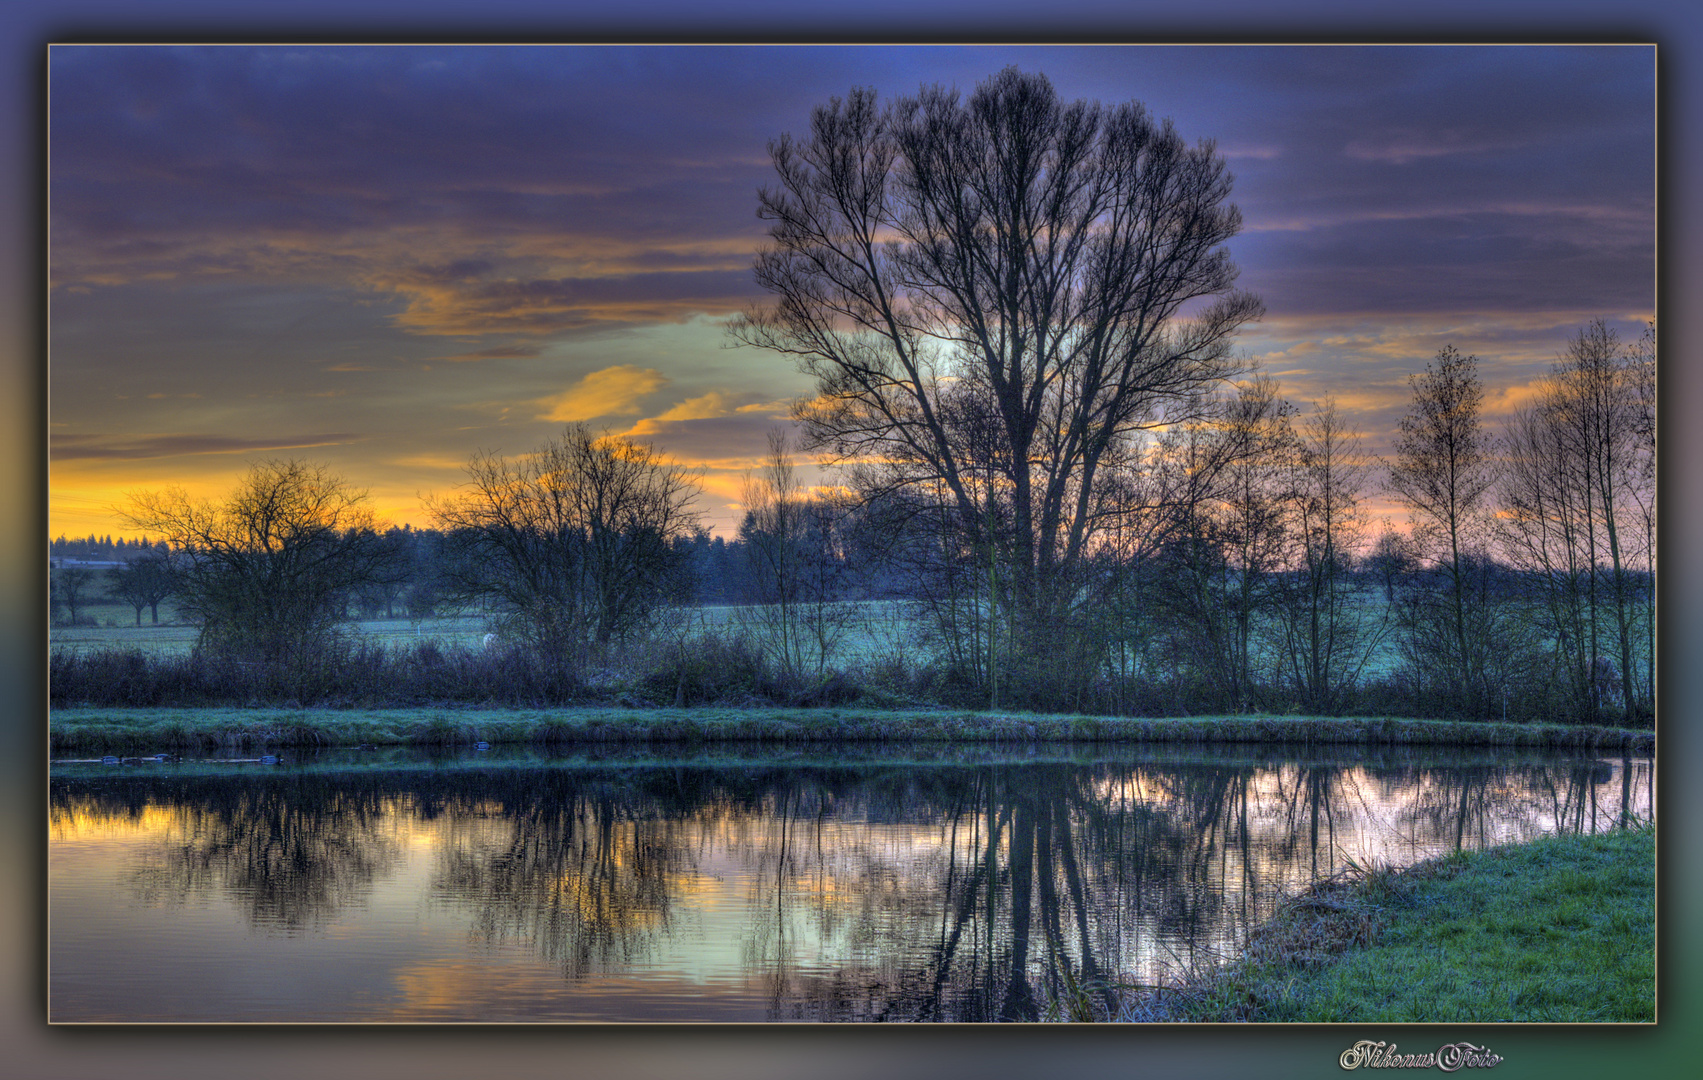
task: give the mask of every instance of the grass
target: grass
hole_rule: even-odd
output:
[[[1600,834],[1551,836],[1521,845],[1451,855],[1404,871],[1358,868],[1292,899],[1250,938],[1241,960],[1171,991],[1147,991],[1125,1003],[1124,1019],[1334,1023],[1653,1022],[1655,1018],[1655,831],[1647,825]]]
[[[132,609],[124,607],[124,619],[109,616],[105,607],[95,609],[96,626],[56,626],[51,628],[49,639],[52,648],[79,651],[140,648],[155,654],[188,655],[197,639],[200,629],[194,625],[167,620],[156,626],[150,623],[145,613],[141,627],[133,625]],[[445,646],[478,647],[487,631],[485,619],[477,616],[446,616],[417,620],[403,618],[350,621],[346,626],[358,639],[388,645],[409,645],[429,639]]]
[[[944,709],[766,708],[633,709],[621,708],[486,709],[482,708],[322,709],[254,708],[140,709],[80,707],[54,709],[50,719],[50,749],[54,752],[138,753],[199,748],[386,745],[464,745],[483,740],[493,743],[530,744],[754,741],[776,743],[938,741],[997,743],[1075,742],[1246,743],[1497,746],[1653,752],[1653,733],[1571,725],[1485,724],[1381,718],[1234,716],[1161,719],[1051,714],[1007,714]]]

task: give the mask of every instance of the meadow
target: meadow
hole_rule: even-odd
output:
[[[168,599],[160,605],[161,623],[152,624],[146,611],[138,627],[132,607],[119,603],[104,602],[81,605],[78,625],[53,625],[49,632],[50,648],[75,652],[140,649],[164,655],[186,655],[191,651],[200,629],[185,620]],[[847,601],[836,605],[843,624],[828,658],[831,664],[857,664],[903,649],[915,637],[917,625],[903,601]],[[350,619],[345,628],[360,642],[388,646],[408,646],[431,641],[444,648],[480,648],[490,627],[487,616],[474,611],[417,618]],[[753,616],[762,609],[729,605],[705,605],[667,610],[659,621],[659,638],[672,634],[719,633],[755,625]]]
[[[1328,705],[1300,693],[1296,667],[1280,654],[1285,629],[1265,615],[1254,625],[1249,677],[1237,693],[1210,675],[1221,658],[1201,647],[1201,627],[1167,627],[1164,611],[1136,610],[1106,647],[1106,664],[1085,679],[1060,681],[1057,666],[1044,655],[1008,655],[993,693],[985,676],[986,644],[973,627],[955,648],[943,643],[939,626],[922,603],[898,600],[844,601],[818,607],[800,605],[782,636],[774,608],[722,604],[662,609],[647,635],[566,667],[538,663],[522,648],[484,647],[493,621],[476,610],[450,611],[433,617],[356,619],[343,624],[341,638],[288,671],[196,652],[198,630],[168,602],[161,605],[161,622],[136,624],[134,609],[112,602],[80,605],[76,625],[55,624],[48,635],[53,706],[198,707],[289,704],[339,708],[439,705],[451,707],[629,706],[770,707],[820,706],[985,708],[1149,717],[1320,713],[1424,719],[1449,716],[1503,722],[1649,725],[1649,711],[1585,710],[1570,690],[1554,644],[1546,646],[1537,609],[1504,608],[1510,633],[1496,645],[1500,699],[1470,715],[1456,710],[1450,694],[1415,681],[1383,595],[1369,591],[1357,600],[1368,644],[1335,660],[1333,682],[1344,688]]]

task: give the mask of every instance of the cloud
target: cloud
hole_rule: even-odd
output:
[[[351,433],[329,433],[262,439],[248,439],[219,435],[178,435],[138,436],[123,440],[104,435],[57,434],[51,437],[50,457],[56,461],[82,459],[105,460],[130,460],[188,455],[233,454],[338,446],[361,440],[362,436]]]
[[[443,276],[431,268],[374,276],[369,285],[405,297],[406,307],[392,317],[396,326],[412,333],[461,336],[498,333],[549,335],[584,329],[600,323],[679,322],[701,313],[726,314],[739,310],[753,298],[749,270],[741,268],[557,277],[492,277],[479,272],[464,276]]]
[[[1538,400],[1548,389],[1549,381],[1546,376],[1527,382],[1491,388],[1487,388],[1482,407],[1482,414],[1488,417],[1508,416]]]
[[[443,471],[460,471],[467,466],[467,459],[427,453],[395,457],[387,460],[385,464],[410,470]]]
[[[467,352],[434,357],[430,360],[437,362],[464,363],[496,359],[529,359],[539,356],[542,351],[541,347],[530,345],[504,345]]]
[[[773,419],[785,420],[790,418],[790,401],[764,401],[759,393],[713,390],[706,394],[686,399],[655,416],[639,420],[627,434],[636,438],[648,438],[674,430],[683,422],[715,419],[743,414],[763,414]]]
[[[640,412],[638,401],[669,383],[668,377],[654,369],[623,365],[588,373],[566,391],[540,401],[548,408],[537,418],[564,423],[587,421],[604,417],[635,415]]]
[[[1344,153],[1351,158],[1397,165],[1406,165],[1429,158],[1509,152],[1520,148],[1521,143],[1515,141],[1474,138],[1456,130],[1436,133],[1413,132],[1391,135],[1376,139],[1353,140],[1344,147]]]
[[[787,424],[786,394],[810,392],[783,357],[720,351],[719,317],[763,298],[749,269],[766,227],[753,213],[759,188],[776,180],[764,144],[784,132],[807,135],[810,107],[860,84],[892,97],[933,81],[968,89],[1010,61],[1049,74],[1066,97],[1140,101],[1230,158],[1246,230],[1229,244],[1246,288],[1264,297],[1270,314],[1239,341],[1283,378],[1282,394],[1300,405],[1326,391],[1375,411],[1357,421],[1377,438],[1405,408],[1405,378],[1449,343],[1483,358],[1487,392],[1509,395],[1544,372],[1576,328],[1597,315],[1635,321],[1654,307],[1655,61],[1651,47],[1481,48],[583,48],[56,47],[50,71],[54,429],[93,433],[54,442],[69,471],[209,472],[236,460],[211,456],[124,465],[125,457],[234,454],[321,443],[318,436],[264,441],[253,433],[364,429],[345,466],[354,477],[394,460],[398,493],[416,466],[429,484],[476,439],[536,441],[544,420],[609,417],[678,458],[703,464],[723,490],[764,453],[767,430]],[[201,401],[146,402],[156,392],[203,394]]]

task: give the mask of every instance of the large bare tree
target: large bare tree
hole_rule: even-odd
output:
[[[737,340],[786,354],[817,379],[819,396],[799,411],[810,447],[837,458],[865,498],[901,493],[918,500],[941,499],[966,552],[993,570],[1021,633],[1054,622],[1082,596],[1078,574],[1102,524],[1098,495],[1133,435],[1166,419],[1239,370],[1230,348],[1236,330],[1263,312],[1257,298],[1233,289],[1237,271],[1224,246],[1242,223],[1229,198],[1232,178],[1210,141],[1188,146],[1168,122],[1155,122],[1141,105],[1062,101],[1046,77],[1007,68],[967,97],[936,86],[880,107],[873,89],[857,89],[814,110],[807,138],[783,136],[769,145],[778,183],[760,193],[759,216],[770,223],[771,242],[757,257],[754,274],[776,303],[749,312],[732,327]]]

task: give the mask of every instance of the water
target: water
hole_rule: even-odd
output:
[[[1224,958],[1281,897],[1354,861],[1408,864],[1436,854],[1567,831],[1595,831],[1654,814],[1654,778],[1650,760],[1405,750],[1317,755],[1264,748],[1042,748],[1016,753],[922,747],[809,754],[643,751],[611,754],[336,752],[267,765],[226,762],[55,765],[50,778],[49,1007],[52,1021],[412,1022],[1034,1020],[1072,979],[1155,984]]]

